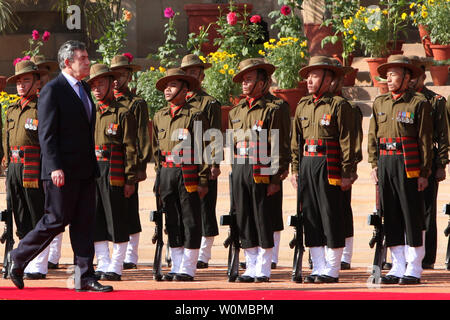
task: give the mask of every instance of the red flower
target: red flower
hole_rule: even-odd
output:
[[[24,56],[21,60],[23,61],[26,60],[30,60],[31,58],[31,57],[27,55],[28,56]]]
[[[261,16],[257,15],[253,15],[250,19],[250,22],[256,24],[261,22]]]
[[[32,37],[34,41],[39,40],[40,36],[38,31],[37,30],[33,30],[32,33]]]
[[[49,40],[50,36],[50,32],[46,31],[45,31],[42,37],[42,40],[45,42]]]
[[[235,25],[237,22],[237,17],[235,12],[231,12],[227,14],[227,23],[230,25]]]
[[[134,58],[132,54],[130,53],[124,53],[123,56],[127,57],[127,58],[129,62],[130,64]]]
[[[175,15],[175,13],[171,7],[167,7],[164,11],[164,15],[165,17],[171,19],[169,18],[173,18]]]
[[[286,16],[290,14],[291,12],[291,8],[289,6],[285,5],[283,5],[280,10],[281,13]]]
[[[20,58],[16,58],[13,62],[13,64],[14,66],[21,61],[23,60]]]

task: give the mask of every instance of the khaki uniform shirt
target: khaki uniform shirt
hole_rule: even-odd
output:
[[[246,99],[242,99],[234,108],[230,110],[228,123],[229,129],[233,129],[234,147],[238,142],[249,141],[249,136],[245,134],[245,131],[254,129],[255,124],[262,120],[261,129],[267,129],[267,155],[270,155],[272,143],[272,135],[271,130],[278,130],[279,134],[279,160],[272,157],[272,161],[278,161],[279,165],[278,172],[270,177],[270,183],[275,184],[280,184],[280,174],[289,169],[290,156],[289,141],[289,136],[290,120],[289,113],[285,109],[289,110],[289,106],[283,100],[274,98],[271,94],[267,94],[252,103],[251,109]]]
[[[96,117],[95,140],[95,145],[104,145],[111,144],[122,145],[124,154],[125,180],[125,184],[135,184],[137,181],[137,162],[136,139],[137,129],[136,120],[133,114],[129,112],[127,107],[115,101],[112,101],[109,106],[102,110],[98,102],[96,106]],[[113,124],[118,125],[115,133],[108,130]]]
[[[202,139],[203,137],[203,132],[208,129],[208,123],[206,118],[200,110],[188,104],[183,105],[173,118],[170,111],[170,103],[169,105],[159,110],[155,115],[153,119],[152,149],[154,154],[155,162],[155,171],[160,165],[160,152],[172,152],[172,150],[177,150],[176,146],[180,144],[179,134],[180,130],[187,129],[191,138],[191,147],[194,152],[194,143],[200,143],[201,145],[202,151],[204,151],[206,146],[205,142],[195,141],[194,136],[194,121],[202,121]],[[202,157],[198,172],[199,178],[199,186],[208,186],[209,165],[203,162],[203,157]]]
[[[186,101],[192,106],[197,109],[201,110],[207,119],[209,124],[209,128],[214,128],[220,130],[222,125],[221,110],[221,104],[213,97],[209,95],[202,90],[198,91],[189,95],[188,94]],[[213,163],[213,166],[219,167],[220,163]]]
[[[119,102],[130,110],[133,114],[136,120],[137,126],[137,137],[136,141],[137,155],[137,170],[145,172],[146,170],[147,164],[151,159],[152,152],[151,151],[151,144],[149,132],[148,128],[149,118],[149,114],[148,107],[144,99],[141,98],[127,90],[124,94],[115,100]]]
[[[9,106],[6,114],[3,139],[3,150],[6,157],[6,164],[9,164],[10,149],[11,147],[30,146],[39,146],[38,127],[38,121],[37,98],[33,98],[23,109],[21,106],[20,100],[16,103]]]
[[[432,159],[432,141],[433,131],[432,108],[429,102],[425,99],[423,95],[410,91],[406,91],[400,98],[394,100],[391,93],[384,94],[377,97],[373,104],[368,136],[368,160],[371,164],[373,168],[377,167],[377,162],[378,158],[377,147],[380,138],[413,137],[417,139],[421,162],[420,165],[420,176],[426,178],[431,171]],[[414,118],[412,123],[408,123],[397,121],[398,112],[408,112],[414,114]]]
[[[354,132],[354,165],[353,172],[356,173],[357,171],[357,164],[362,161],[363,157],[362,149],[363,133],[362,125],[363,115],[359,107],[355,104],[351,102],[349,102],[352,107],[353,114],[354,118],[355,131]]]
[[[339,143],[341,154],[341,178],[349,178],[354,169],[354,156],[355,150],[354,145],[355,141],[354,134],[354,119],[352,107],[344,98],[330,93],[326,93],[317,99],[312,95],[304,97],[299,101],[294,118],[291,146],[292,154],[292,173],[297,174],[299,170],[299,160],[302,155],[299,152],[299,143],[302,151],[306,139],[318,139],[333,140]],[[332,116],[328,125],[322,125],[321,120],[327,116]]]
[[[433,128],[433,143],[437,151],[436,156],[433,152],[434,162],[438,168],[445,168],[445,167],[449,161],[448,156],[449,141],[448,134],[448,122],[446,110],[446,99],[425,87],[424,86],[421,92],[430,103],[432,108]]]

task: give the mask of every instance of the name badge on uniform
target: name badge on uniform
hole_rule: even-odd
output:
[[[252,129],[253,130],[260,132],[262,130],[263,122],[262,120],[257,120],[253,126]]]
[[[331,114],[324,114],[321,119],[320,124],[323,126],[329,126],[331,122]]]
[[[178,140],[186,140],[188,138],[189,134],[189,133],[188,129],[179,129],[178,134]]]
[[[25,125],[25,129],[32,130],[37,130],[38,125],[38,121],[37,119],[27,118],[26,121]]]
[[[118,128],[118,124],[111,123],[108,127],[107,132],[110,135],[116,135],[117,133]]]

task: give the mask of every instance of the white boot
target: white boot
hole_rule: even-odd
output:
[[[117,274],[120,275],[122,274],[123,264],[125,257],[128,243],[126,242],[122,242],[120,243],[114,243],[113,246],[113,251],[110,263],[108,267],[107,272],[112,272]]]
[[[423,270],[422,267],[422,261],[425,255],[425,231],[423,231],[423,239],[422,246],[418,247],[413,247],[407,246],[407,252],[408,252],[406,256],[407,267],[404,276],[412,276],[420,279]]]
[[[353,251],[353,242],[354,238],[353,237],[349,237],[345,239],[345,246],[342,255],[341,261],[346,263],[351,264],[351,262]]]
[[[256,263],[255,273],[256,277],[265,277],[270,278],[271,272],[271,264],[273,252],[273,248],[265,248],[258,247],[258,253]]]
[[[272,257],[271,262],[275,263],[276,265],[278,262],[279,253],[280,245],[281,231],[277,231],[273,233],[274,235],[274,246],[272,252]]]
[[[95,242],[94,244],[95,250],[95,254],[97,258],[97,266],[96,271],[107,273],[108,267],[110,263],[110,255],[108,241],[101,241],[99,242]]]
[[[24,273],[38,273],[45,274],[45,276],[48,272],[48,257],[50,249],[48,245],[44,250],[35,257],[27,266],[24,271]]]
[[[50,248],[49,254],[48,261],[54,264],[58,264],[61,256],[61,249],[62,245],[63,233],[60,233],[53,239],[49,246]]]
[[[254,247],[250,248],[244,249],[244,253],[246,260],[246,269],[243,275],[244,276],[248,276],[254,278],[256,277],[256,265],[258,254],[258,247]]]
[[[171,267],[171,273],[179,273],[179,272],[183,257],[184,247],[174,247],[176,248],[171,247],[170,249],[172,262]]]
[[[403,277],[404,274],[406,270],[405,248],[405,246],[404,245],[400,245],[398,246],[389,247],[389,248],[391,252],[392,260],[392,267],[387,274],[387,276],[390,275],[400,278]]]
[[[211,258],[211,252],[214,240],[214,237],[202,237],[199,255],[198,260],[204,262],[204,263],[208,263]]]
[[[138,261],[138,248],[140,236],[140,233],[136,233],[129,236],[129,241],[127,245],[126,255],[125,258],[124,262],[127,263],[132,263],[136,265]]]
[[[343,246],[342,248],[327,248],[326,259],[326,265],[322,272],[322,275],[326,275],[334,278],[338,278],[340,269],[341,263],[342,254],[344,250]]]

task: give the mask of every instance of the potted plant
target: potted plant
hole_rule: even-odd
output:
[[[448,78],[449,69],[450,63],[450,59],[448,60],[434,60],[432,65],[430,65],[430,72],[434,86],[442,86],[446,85]]]
[[[403,54],[402,46],[405,41],[398,38],[401,33],[404,37],[408,37],[405,30],[408,25],[409,21],[407,11],[411,1],[405,0],[383,0],[378,3],[385,9],[382,11],[387,12],[387,20],[389,33],[387,34],[388,38],[387,47],[388,45],[389,53],[390,55],[399,54]]]
[[[331,13],[331,18],[324,21],[323,26],[332,26],[334,34],[326,37],[322,40],[322,47],[324,47],[326,43],[335,43],[340,40],[343,48],[341,56],[333,55],[333,57],[337,59],[345,66],[351,66],[353,59],[353,53],[356,47],[357,39],[351,26],[352,19],[358,10],[359,2],[358,0],[345,1],[336,6],[336,2],[331,0],[326,0],[326,6]],[[354,71],[345,75],[344,84],[346,86],[352,86],[354,85],[358,69],[354,69]]]
[[[449,28],[450,6],[450,2],[446,0],[434,0],[427,2],[426,6],[428,14],[426,16],[426,24],[430,34],[430,39],[431,43],[430,47],[433,53],[434,60],[446,60],[450,59],[450,32]]]
[[[411,3],[409,7],[410,11],[409,16],[411,21],[414,26],[418,27],[419,35],[425,51],[426,57],[433,57],[432,51],[430,47],[431,41],[427,25],[428,12],[426,4],[422,3],[424,2],[420,0],[419,1]]]
[[[372,6],[366,7],[360,6],[354,17],[349,17],[348,27],[354,30],[354,34],[358,42],[364,50],[365,54],[370,57],[365,60],[368,62],[371,78],[374,86],[380,86],[380,85],[376,78],[379,74],[377,71],[377,67],[381,64],[386,62],[389,52],[387,48],[388,39],[387,34],[390,32],[388,26],[388,10],[383,10],[378,6]]]

